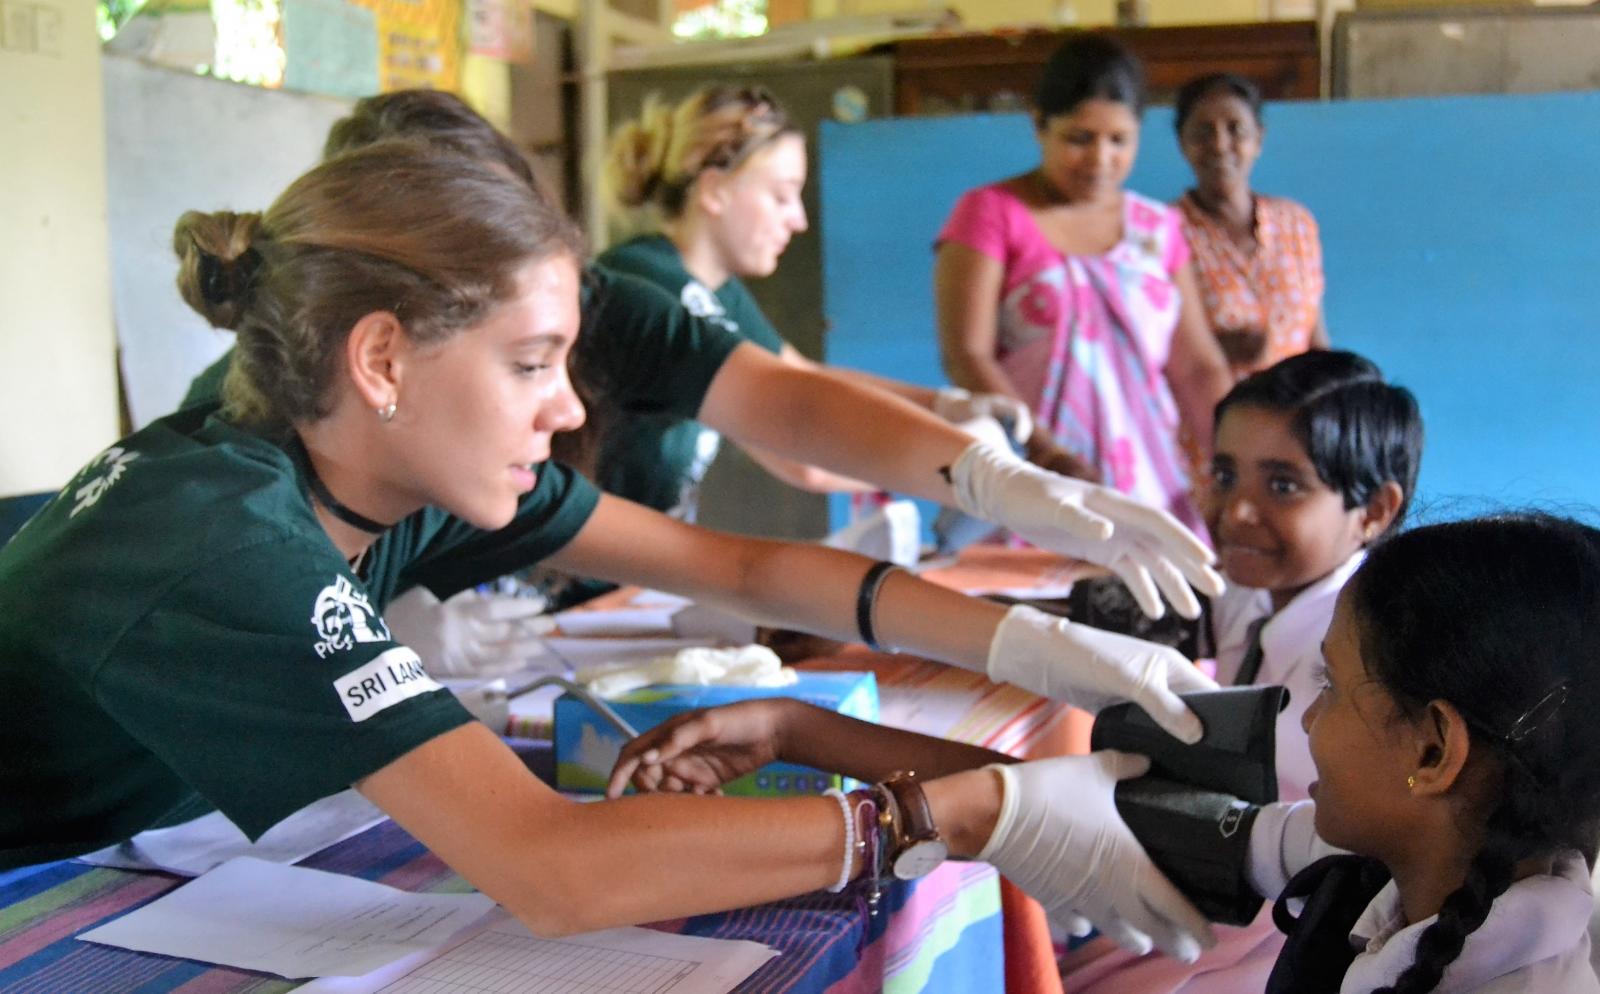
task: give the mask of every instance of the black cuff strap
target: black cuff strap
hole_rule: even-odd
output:
[[[873,622],[873,609],[879,590],[889,574],[899,568],[894,562],[880,561],[872,565],[862,579],[856,603],[856,620],[861,641],[874,650],[881,652],[882,648],[877,642]]]
[[[1249,881],[1249,839],[1261,807],[1227,795],[1149,776],[1120,782],[1115,789],[1116,809],[1154,863],[1206,917],[1218,923],[1240,926],[1249,924],[1260,910],[1264,898],[1255,892]]]

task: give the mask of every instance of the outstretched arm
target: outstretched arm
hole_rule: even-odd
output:
[[[1146,612],[1157,617],[1163,612],[1158,587],[1184,616],[1197,617],[1199,606],[1188,584],[1213,595],[1223,589],[1220,577],[1209,568],[1211,552],[1170,515],[1101,487],[1042,470],[978,441],[909,402],[827,372],[796,367],[748,344],[735,350],[715,377],[699,415],[705,422],[740,442],[898,491],[930,499],[1009,528],[1040,547],[1109,567],[1128,583]]]
[[[645,732],[624,746],[610,778],[607,795],[617,797],[629,783],[641,791],[665,790],[706,794],[769,763],[782,761],[836,773],[867,782],[882,781],[901,771],[914,771],[921,779],[931,779],[991,764],[1014,762],[1010,756],[977,746],[866,722],[787,697],[753,699],[678,715]]]
[[[538,781],[486,727],[474,722],[443,733],[358,782],[357,788],[445,862],[540,935],[555,936],[746,906],[821,889],[865,870],[859,850],[846,862],[844,817],[835,798],[819,796],[775,800],[652,794],[587,805],[571,802]],[[1134,948],[1147,949],[1151,939],[1173,954],[1191,959],[1209,933],[1204,920],[1154,868],[1115,813],[1112,795],[1116,779],[1142,772],[1138,758],[1105,752],[1092,756],[962,772],[925,782],[925,792],[934,822],[955,857],[985,858],[1056,912],[1079,911]]]
[[[1171,649],[1064,621],[1025,607],[1008,608],[939,587],[897,571],[888,575],[866,610],[878,642],[971,670],[1094,711],[1115,700],[1133,700],[1177,736],[1193,742],[1200,736],[1200,724],[1176,694],[1215,687],[1187,659]],[[837,638],[859,637],[858,597],[871,562],[860,556],[818,546],[739,537],[691,526],[622,500],[605,496],[577,536],[549,562],[555,567],[580,574],[676,592],[762,623],[785,625]]]
[[[937,469],[948,465],[973,441],[966,433],[912,402],[826,368],[786,362],[754,345],[743,345],[730,355],[714,378],[699,413],[699,419],[749,450],[784,459],[794,464],[821,467],[839,477],[865,481],[878,487],[948,504],[950,488]]]
[[[554,936],[748,906],[829,887],[839,878],[845,830],[837,802],[822,796],[778,800],[657,795],[597,804],[572,803],[542,783],[486,727],[473,722],[436,737],[359,782],[358,789],[466,879],[508,909],[538,935]],[[979,771],[927,785],[936,820],[957,855],[974,856],[991,833],[1000,807],[993,775]]]

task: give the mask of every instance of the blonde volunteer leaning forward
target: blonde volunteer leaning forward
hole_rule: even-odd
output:
[[[586,269],[581,301],[583,331],[574,352],[573,373],[606,401],[598,467],[582,466],[606,491],[666,512],[679,503],[684,469],[674,424],[697,436],[697,418],[746,446],[870,481],[876,485],[962,508],[966,513],[1010,527],[1042,547],[1109,566],[1128,583],[1146,612],[1158,617],[1163,609],[1158,586],[1181,614],[1196,617],[1199,607],[1184,578],[1209,594],[1220,591],[1221,578],[1209,569],[1210,553],[1170,518],[1109,491],[1097,491],[1021,466],[1010,454],[977,447],[963,432],[916,406],[814,364],[783,361],[711,317],[696,317],[653,282],[594,266]],[[541,202],[531,171],[513,144],[458,98],[433,91],[412,90],[366,98],[330,130],[326,147],[329,157],[393,137],[420,142],[496,165],[528,185]],[[185,403],[215,401],[232,354],[197,378]],[[1076,505],[1087,501],[1117,526],[1110,544],[1085,535]],[[415,611],[416,596],[405,597],[407,622],[437,616],[450,625],[450,611]],[[503,658],[492,653],[464,663],[464,669],[493,665]],[[565,450],[586,458],[585,444],[568,442]],[[424,657],[430,668],[441,664],[443,655]],[[594,434],[592,420],[573,436]],[[944,415],[955,418],[963,411],[941,406]],[[435,588],[442,597],[460,588]]]
[[[741,280],[773,274],[792,237],[808,228],[801,194],[808,172],[804,138],[772,96],[760,88],[709,86],[672,105],[648,100],[640,119],[623,124],[613,135],[608,153],[606,193],[620,209],[640,215],[651,232],[608,249],[598,260],[601,266],[640,277],[661,286],[690,311],[723,326],[796,367],[817,368],[780,337]],[[1050,444],[1048,433],[1034,433],[1027,405],[1002,394],[973,394],[954,388],[936,390],[834,367],[835,374],[894,394],[953,421],[986,414],[1013,425],[1015,441],[1029,445],[1029,456],[1041,465],[1078,477],[1093,478],[1086,466]],[[700,425],[681,419],[634,419],[627,434],[606,447],[610,474],[621,478],[678,480],[690,495],[704,466],[692,457],[706,436]],[[819,491],[856,489],[854,481],[760,447],[751,454],[776,475],[796,485]]]
[[[253,836],[305,803],[353,784],[464,876],[545,935],[740,906],[825,887],[860,871],[837,799],[633,798],[591,805],[571,804],[535,779],[498,738],[431,681],[408,648],[391,640],[379,614],[397,587],[442,576],[470,582],[537,558],[614,580],[652,584],[822,632],[853,636],[866,560],[829,549],[720,536],[604,495],[546,457],[551,434],[583,421],[564,366],[578,327],[578,239],[566,222],[493,167],[405,144],[377,145],[327,162],[300,179],[263,215],[187,214],[174,233],[185,299],[239,336],[224,410],[192,409],[154,423],[96,458],[0,552],[0,797],[0,868],[84,852],[215,805]],[[986,852],[1000,870],[1036,883],[1036,894],[1106,922],[1125,918],[1167,948],[1193,954],[1205,924],[1146,860],[1108,802],[1114,780],[1129,764],[1085,763],[1044,779],[1049,790],[1006,793],[994,772],[961,773],[923,785],[936,824],[958,856]],[[1127,696],[1191,739],[1199,727],[1172,692],[1209,686],[1175,653],[951,593],[897,573],[864,601],[864,634],[963,666],[981,668],[1092,708]],[[1068,813],[1046,802],[1063,792],[1096,800]]]

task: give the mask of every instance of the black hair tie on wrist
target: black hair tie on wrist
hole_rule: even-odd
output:
[[[888,561],[880,561],[873,564],[864,575],[859,588],[856,606],[856,617],[860,638],[868,647],[876,651],[883,651],[877,641],[873,623],[873,608],[879,591],[889,574],[899,568],[895,563]]]

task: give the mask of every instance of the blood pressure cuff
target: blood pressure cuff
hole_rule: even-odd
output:
[[[1182,696],[1204,723],[1204,738],[1189,746],[1161,730],[1144,711],[1128,703],[1108,708],[1098,714],[1091,737],[1092,750],[1113,749],[1150,756],[1152,764],[1148,775],[1119,783],[1116,793],[1117,810],[1152,859],[1196,907],[1216,923],[1248,925],[1264,902],[1249,884],[1249,837],[1259,806],[1276,801],[1275,738],[1277,715],[1288,703],[1288,690],[1278,686],[1249,686]]]

